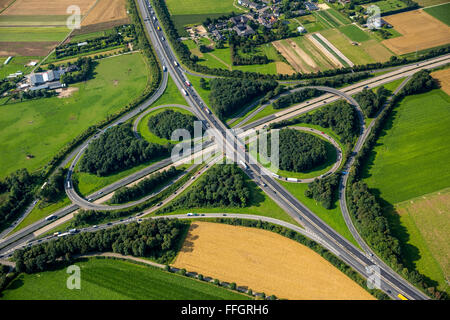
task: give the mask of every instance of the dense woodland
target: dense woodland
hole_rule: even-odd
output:
[[[88,80],[92,78],[94,68],[97,63],[90,57],[79,57],[74,64],[78,67],[78,71],[66,73],[61,76],[60,82],[66,84],[70,84]]]
[[[35,184],[38,178],[32,175],[25,169],[20,169],[6,177],[2,182],[0,179],[0,195],[4,194],[0,201],[0,230],[5,228],[24,211],[27,206],[32,200]]]
[[[287,107],[296,103],[300,103],[307,100],[318,96],[322,94],[322,91],[312,88],[308,88],[295,92],[291,93],[287,95],[281,97],[276,101],[273,104],[273,108],[276,109],[281,109]]]
[[[65,176],[67,170],[62,168],[58,168],[52,176],[51,175],[46,184],[42,186],[38,193],[41,200],[48,203],[53,202],[59,200],[61,196],[65,194],[64,190],[64,186]]]
[[[365,116],[370,118],[374,117],[377,113],[382,107],[390,93],[390,92],[382,86],[377,89],[376,94],[373,90],[364,88],[362,91],[355,95],[355,98],[359,104]]]
[[[313,199],[321,203],[322,206],[327,209],[332,209],[333,205],[337,198],[337,194],[339,183],[339,174],[333,174],[329,176],[321,179],[315,179],[314,182],[308,184],[308,188],[305,192],[305,196]]]
[[[297,172],[304,172],[324,163],[327,159],[327,155],[326,142],[318,137],[314,135],[293,129],[284,129],[279,131],[279,168],[282,170]],[[269,154],[270,152],[270,144],[268,144]]]
[[[278,85],[276,81],[253,80],[249,79],[239,79],[215,78],[210,81],[211,92],[209,96],[211,104],[214,109],[221,118],[229,116],[257,97],[271,90],[275,89]]]
[[[193,137],[194,131],[194,122],[198,119],[194,116],[185,114],[171,110],[166,110],[149,118],[148,122],[148,126],[149,130],[157,136],[164,139],[171,140],[172,133],[177,129],[186,129]]]
[[[140,223],[132,223],[125,225],[118,225],[111,228],[93,232],[85,232],[60,238],[28,248],[21,249],[14,252],[13,259],[16,263],[16,271],[21,272],[32,273],[44,271],[62,265],[70,264],[75,255],[81,255],[94,252],[113,252],[125,255],[130,255],[142,257],[150,257],[165,264],[175,257],[178,244],[181,237],[189,225],[176,219],[160,219],[156,220],[147,220]]]
[[[200,179],[196,184],[194,184],[188,192],[182,195],[160,211],[164,212],[170,212],[180,208],[219,207],[244,207],[249,205],[250,197],[250,189],[246,184],[243,172],[235,165],[223,164],[225,165],[217,165],[208,170]]]
[[[156,190],[156,189],[169,182],[170,179],[180,174],[184,170],[179,170],[174,167],[172,167],[167,170],[160,172],[155,173],[148,177],[140,181],[136,184],[130,187],[123,187],[114,192],[114,194],[110,201],[110,202],[114,204],[125,203],[135,200],[139,199],[147,195]]]
[[[170,145],[164,146],[148,142],[142,139],[136,138],[131,129],[131,124],[122,124],[110,128],[98,138],[92,141],[86,151],[79,164],[80,171],[95,174],[99,176],[103,176],[129,168],[148,161],[153,160],[162,156],[168,156],[170,153]]]
[[[295,119],[282,121],[271,125],[271,128],[280,128],[285,126],[303,123],[313,124],[321,126],[325,128],[330,128],[339,135],[343,143],[351,143],[358,132],[359,124],[355,109],[347,102],[340,99],[339,101],[321,108],[311,113],[308,113]]]
[[[430,76],[430,71],[426,70],[421,70],[413,75],[413,76],[403,88],[400,92],[401,95],[407,95],[423,93],[438,87],[435,79]]]

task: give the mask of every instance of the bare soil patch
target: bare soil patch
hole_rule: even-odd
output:
[[[291,75],[295,73],[296,73],[294,69],[288,64],[284,62],[277,61],[276,64],[277,73],[280,74],[284,74]]]
[[[48,52],[52,50],[59,42],[47,41],[41,41],[37,42],[1,42],[0,55],[1,56],[17,55],[20,56],[44,56],[48,54]]]
[[[73,93],[79,90],[79,88],[77,87],[69,87],[65,88],[62,88],[56,89],[56,91],[58,94],[58,98],[66,98],[72,96]]]
[[[290,299],[374,299],[370,294],[324,259],[312,250],[294,241],[272,232],[259,229],[204,222],[196,222],[192,224],[183,246],[174,263],[175,267],[197,272],[227,282],[234,282],[240,286],[246,286],[257,292],[264,292],[268,294],[274,294],[278,297]]]

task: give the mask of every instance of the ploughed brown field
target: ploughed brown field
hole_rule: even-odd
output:
[[[428,14],[422,10],[416,10],[383,17],[384,19],[403,35],[392,39],[384,40],[382,43],[396,54],[403,54],[426,49],[446,44],[450,42],[450,27]]]
[[[323,258],[312,250],[294,241],[275,233],[260,229],[205,222],[194,222],[191,226],[182,248],[173,265],[180,268],[231,283],[235,282],[238,286],[245,286],[256,292],[263,292],[267,295],[275,295],[280,298],[291,299],[375,299],[369,293]]]
[[[59,42],[47,41],[40,41],[38,42],[1,42],[0,56],[8,56],[12,55],[25,56],[44,56],[48,54]]]

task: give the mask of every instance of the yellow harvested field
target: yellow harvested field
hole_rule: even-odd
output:
[[[94,24],[116,21],[122,21],[127,18],[125,0],[99,0],[93,9],[89,13],[82,23],[82,27]]]
[[[431,75],[433,78],[437,79],[441,87],[441,89],[449,95],[450,95],[450,69],[448,68],[444,70],[435,71],[437,72],[432,72]]]
[[[178,268],[182,268],[224,281],[247,287],[256,292],[264,292],[269,295],[273,294],[280,298],[305,300],[314,299],[337,299],[341,300],[356,299],[375,299],[369,293],[312,250],[294,241],[272,232],[259,229],[215,223],[201,222],[194,222],[191,226],[182,248],[173,265]]]
[[[449,280],[450,274],[450,188],[429,194],[410,200],[401,203],[396,205],[397,212],[401,215],[409,215],[423,238],[427,247],[442,269],[445,278]]]
[[[284,62],[277,61],[276,64],[276,69],[278,74],[284,74],[291,75],[295,73],[295,70],[288,64]]]
[[[95,2],[95,0],[57,0],[59,1],[51,0],[16,0],[13,4],[2,13],[2,15],[68,15],[67,10],[68,6],[75,5],[80,7],[81,14],[84,15]]]
[[[384,40],[382,43],[396,54],[404,54],[416,51],[417,50],[422,50],[446,44],[450,42],[450,27],[428,14],[422,10],[416,10],[383,17],[384,19],[403,35],[392,39]]]

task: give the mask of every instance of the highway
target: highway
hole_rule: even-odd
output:
[[[297,221],[324,241],[341,258],[366,278],[371,275],[366,268],[375,264],[372,260],[332,229],[295,198],[276,181],[269,176],[264,175],[264,170],[254,161],[249,161],[249,155],[244,152],[243,145],[238,140],[236,144],[228,139],[225,125],[218,120],[213,113],[205,111],[205,104],[192,87],[184,87],[185,80],[176,58],[169,45],[160,38],[164,35],[162,30],[158,33],[151,19],[145,19],[145,26],[151,36],[153,46],[161,48],[167,61],[171,62],[167,66],[170,73],[180,90],[188,90],[189,95],[184,97],[189,105],[198,109],[214,130],[215,141],[233,152],[234,161],[245,163],[244,171],[260,186],[268,186],[262,188],[264,192],[283,208]],[[385,271],[382,267],[380,271],[381,283],[381,289],[394,299],[399,292],[412,299],[427,299],[425,295],[398,275]],[[151,17],[149,4],[139,0],[140,11],[145,16]]]
[[[220,148],[231,151],[235,161],[245,163],[244,170],[262,189],[269,196],[285,210],[294,220],[303,225],[309,236],[318,241],[366,278],[370,275],[365,268],[376,263],[381,267],[381,289],[393,298],[397,298],[397,294],[401,293],[411,299],[428,299],[425,295],[402,278],[373,257],[362,252],[332,229],[288,192],[259,165],[255,161],[251,161],[251,156],[245,153],[240,139],[235,143],[226,138],[227,134],[227,127],[217,118],[210,111],[192,86],[187,86],[184,71],[181,67],[168,42],[162,39],[163,31],[157,31],[158,21],[147,17],[152,17],[144,0],[138,0],[140,10],[143,14],[145,27],[149,34],[159,60],[167,68],[167,72],[163,72],[163,81],[156,94],[146,101],[143,106],[139,107],[115,121],[112,125],[116,125],[135,116],[158,99],[164,90],[170,75],[181,92],[186,91],[185,99],[187,103],[198,116],[202,120],[208,123],[215,130],[210,130]],[[329,94],[320,97],[315,101],[292,107],[248,127],[253,128],[294,116],[298,112],[302,113],[313,109],[343,97],[356,107],[361,121],[362,112],[356,103],[352,101],[351,95],[362,90],[366,86],[371,87],[413,74],[422,68],[429,68],[445,64],[450,62],[450,54],[418,64],[412,65],[392,71],[390,76],[385,75],[373,78],[341,90],[334,89],[333,95]],[[20,245],[33,238],[32,230],[37,230],[47,225],[48,221],[41,220],[8,238],[6,242],[0,242],[2,253]],[[69,157],[64,161],[64,165],[74,158],[70,168],[69,181],[75,165],[92,139],[96,139],[98,135],[94,135],[73,151]],[[59,218],[80,208],[77,204],[73,204],[54,213]],[[109,186],[89,196],[96,200],[103,194],[112,192],[120,183]],[[125,185],[137,179],[138,174],[133,177],[125,177]],[[361,135],[367,132],[362,125]],[[74,200],[79,195],[73,194]],[[67,191],[72,194],[73,189]],[[153,171],[147,168],[145,170]]]

